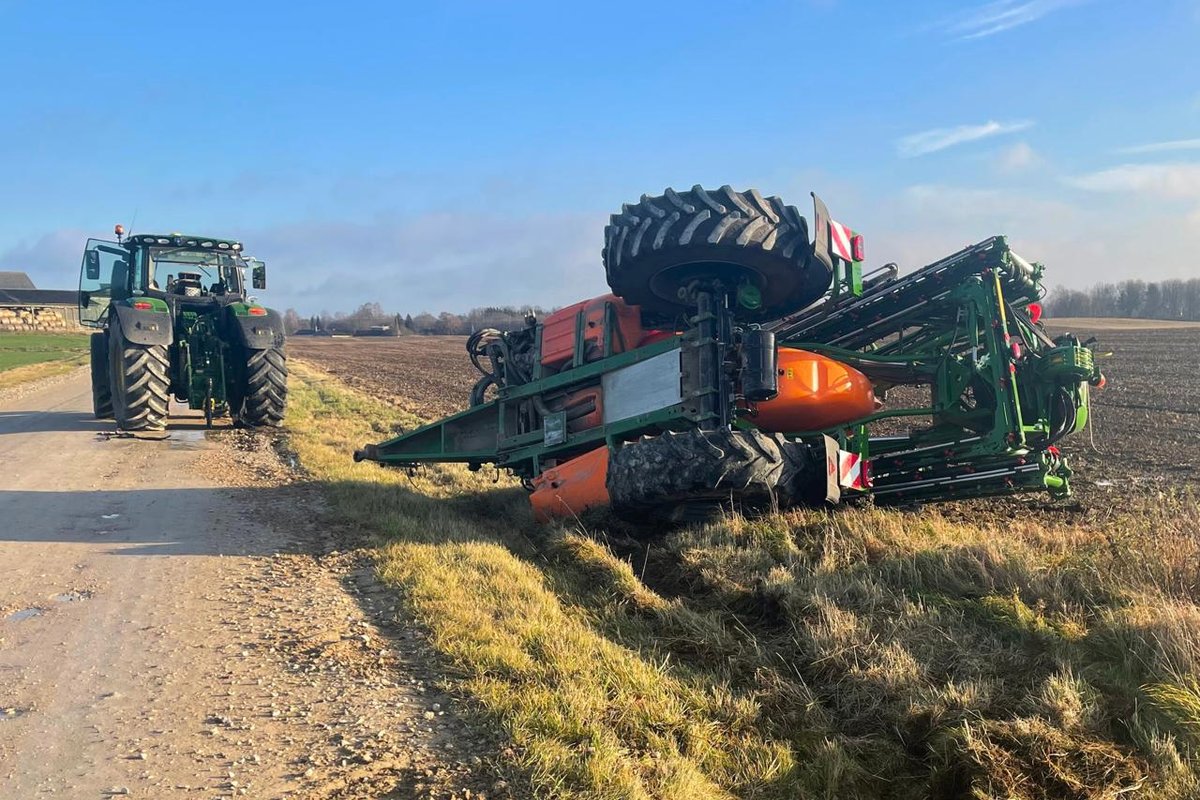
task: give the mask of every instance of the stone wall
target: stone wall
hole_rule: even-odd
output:
[[[74,313],[66,309],[51,307],[36,308],[20,307],[0,307],[0,332],[52,332],[56,333],[75,332],[80,330]]]

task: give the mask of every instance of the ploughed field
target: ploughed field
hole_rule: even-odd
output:
[[[287,344],[289,355],[311,362],[353,387],[383,399],[399,403],[418,416],[430,420],[467,408],[470,389],[479,377],[465,350],[465,336],[348,337],[290,337]]]
[[[1092,430],[1069,437],[1064,447],[1077,474],[1076,484],[1083,497],[1101,491],[1120,494],[1130,490],[1163,490],[1200,484],[1200,347],[1200,324],[1176,324],[1170,327],[1141,327],[1154,324],[1149,321],[1082,319],[1057,322],[1049,328],[1054,335],[1067,330],[1083,338],[1097,337],[1095,348],[1108,383],[1104,389],[1092,391],[1093,409]]]
[[[1108,386],[1092,393],[1093,406],[1092,429],[1071,436],[1062,446],[1076,472],[1074,483],[1079,498],[1086,500],[1200,484],[1200,390],[1200,324],[1159,323],[1139,320],[1083,319],[1056,321],[1049,328],[1053,335],[1069,330],[1084,339],[1095,336]],[[431,419],[465,409],[470,388],[478,377],[464,350],[465,337],[447,336],[428,337],[411,336],[394,338],[293,337],[289,341],[290,354],[313,363],[355,387],[399,404],[419,417]]]

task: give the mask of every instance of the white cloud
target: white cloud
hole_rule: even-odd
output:
[[[273,287],[263,300],[279,308],[294,307],[304,313],[326,310],[351,310],[363,302],[378,301],[388,310],[414,314],[424,310],[458,312],[485,305],[563,305],[606,291],[600,254],[605,218],[599,214],[561,213],[518,215],[434,212],[357,221],[314,221],[236,231],[252,252],[269,262]]]
[[[1068,203],[1057,197],[1014,188],[987,188],[938,184],[910,186],[897,195],[874,197],[857,228],[865,233],[871,265],[896,260],[904,273],[992,235],[1005,234],[1011,246],[1025,258],[1046,264],[1048,285],[1088,286],[1100,281],[1111,281],[1144,276],[1146,264],[1153,263],[1158,279],[1195,276],[1196,266],[1191,254],[1200,249],[1200,210],[1162,208],[1155,202],[1124,203],[1119,224],[1114,224],[1112,203],[1106,198],[1083,198]]]
[[[1107,193],[1126,192],[1148,195],[1166,199],[1179,199],[1200,198],[1200,163],[1182,162],[1177,163],[1129,164],[1069,178],[1066,182],[1070,185],[1087,191]]]
[[[959,13],[943,20],[937,27],[959,40],[970,40],[988,37],[1034,22],[1060,9],[1079,4],[1087,0],[998,0]]]
[[[931,129],[903,137],[897,141],[897,153],[903,157],[914,157],[932,153],[964,143],[1025,130],[1033,126],[1033,121],[998,122],[991,120],[985,123],[974,125],[961,125],[953,127]]]
[[[264,302],[281,310],[291,306],[305,314],[321,311],[350,311],[365,302],[379,301],[388,310],[406,313],[460,311],[484,305],[563,305],[606,292],[601,255],[605,215],[570,213],[493,214],[429,212],[384,216],[363,220],[300,220],[287,224],[226,229],[227,235],[241,239],[249,251],[269,263],[270,289],[260,294]],[[26,270],[40,288],[67,289],[77,285],[79,264],[87,232],[63,229],[0,247],[0,269]]]
[[[1200,138],[1192,139],[1175,140],[1143,144],[1121,148],[1114,152],[1122,154],[1141,154],[1190,150],[1200,150]]]
[[[75,289],[78,285],[80,264],[88,233],[77,229],[61,229],[41,235],[34,239],[15,243],[0,251],[0,270],[11,270],[27,272],[37,287],[48,289]]]
[[[1019,142],[1005,149],[999,153],[998,167],[1005,172],[1017,172],[1025,170],[1042,163],[1042,159],[1027,142]]]
[[[904,210],[913,213],[926,226],[933,228],[945,222],[962,223],[964,230],[975,230],[974,236],[981,238],[990,235],[1060,224],[1078,218],[1078,212],[1072,205],[1056,200],[1041,200],[1013,190],[963,187],[938,184],[921,184],[905,188],[902,197]]]

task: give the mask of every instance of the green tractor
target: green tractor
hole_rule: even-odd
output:
[[[122,430],[144,432],[165,430],[170,396],[203,413],[208,427],[216,417],[228,415],[238,427],[279,426],[284,416],[287,392],[287,367],[282,316],[246,295],[245,272],[251,271],[253,289],[266,289],[266,264],[244,256],[241,242],[200,236],[139,234],[126,237],[121,226],[115,226],[117,241],[89,240],[82,260],[79,298],[81,323],[99,330],[91,336],[91,374],[94,413],[99,420],[113,418]]]

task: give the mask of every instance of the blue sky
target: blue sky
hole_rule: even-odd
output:
[[[558,305],[605,291],[599,252],[607,213],[666,186],[731,185],[780,195],[809,214],[808,191],[819,192],[835,216],[866,235],[869,262],[915,266],[993,233],[1006,233],[1020,253],[1047,264],[1051,283],[1086,284],[1099,279],[1200,277],[1200,0],[1002,0],[980,3],[825,0],[750,3],[666,2],[224,3],[46,3],[0,0],[0,97],[0,269],[27,269],[41,287],[73,284],[84,239],[107,234],[118,220],[144,231],[184,231],[238,236],[272,267],[271,304],[309,312],[350,308],[372,299],[401,312],[460,310],[488,303]]]

